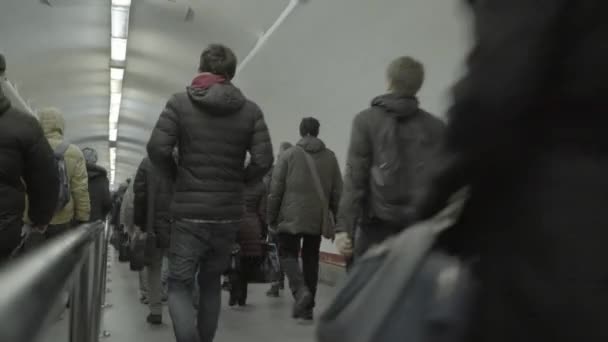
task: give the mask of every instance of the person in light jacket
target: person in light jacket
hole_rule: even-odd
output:
[[[277,162],[273,172],[268,200],[268,211],[267,218],[270,225],[278,233],[279,251],[282,267],[289,280],[291,290],[295,298],[293,317],[308,320],[313,320],[314,300],[317,288],[319,268],[319,252],[322,238],[323,212],[325,208],[336,216],[342,188],[342,175],[335,155],[318,137],[320,125],[319,121],[313,118],[306,118],[301,121],[300,130],[301,138],[296,147],[287,150]],[[308,164],[306,154],[313,159],[327,203],[322,203],[315,181]],[[302,269],[299,262],[300,251],[302,256]]]

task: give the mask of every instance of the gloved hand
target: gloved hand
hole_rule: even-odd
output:
[[[353,247],[352,240],[347,232],[340,232],[335,234],[335,243],[339,253],[346,257],[348,257],[352,256],[353,252]]]

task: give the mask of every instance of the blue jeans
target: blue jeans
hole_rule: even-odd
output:
[[[174,223],[171,235],[171,243],[169,253],[169,308],[177,342],[212,342],[217,329],[221,304],[221,276],[229,267],[232,246],[236,241],[236,235],[240,227],[241,222],[213,223],[203,223],[179,220]],[[195,276],[198,270],[199,301],[198,315],[193,306],[193,292]]]

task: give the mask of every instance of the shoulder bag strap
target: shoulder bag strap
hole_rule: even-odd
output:
[[[309,169],[313,178],[313,182],[314,182],[317,193],[320,200],[323,205],[323,209],[324,211],[328,209],[328,203],[318,172],[316,165],[312,157],[302,148],[298,145],[298,150],[304,155]]]

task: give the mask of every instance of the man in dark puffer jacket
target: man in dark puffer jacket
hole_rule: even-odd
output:
[[[35,118],[12,107],[0,86],[0,261],[5,261],[20,243],[26,192],[29,206],[28,215],[33,227],[43,231],[49,223],[55,211],[59,188],[59,179],[56,169],[52,149],[44,136],[41,126]],[[0,54],[0,77],[3,78],[5,67],[4,57]]]
[[[231,249],[244,216],[244,191],[246,183],[263,177],[273,164],[273,154],[269,133],[261,110],[256,104],[248,100],[230,81],[235,75],[237,58],[229,48],[219,45],[210,45],[201,55],[199,72],[185,92],[173,95],[167,104],[154,129],[147,148],[150,159],[160,170],[175,179],[175,191],[171,208],[172,215],[176,220],[172,231],[169,267],[169,306],[177,342],[212,341],[216,331],[220,308],[220,277],[229,265]],[[193,276],[198,268],[200,290],[197,331],[193,319],[192,296]],[[177,164],[171,155],[176,145],[179,150]],[[252,157],[248,167],[244,166],[245,158],[248,151]]]

